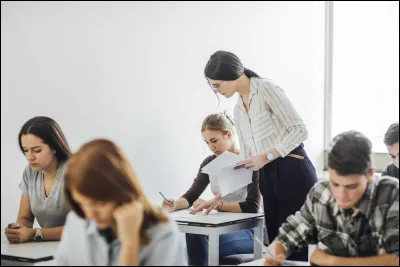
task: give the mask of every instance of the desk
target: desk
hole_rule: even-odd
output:
[[[1,265],[28,265],[33,266],[38,263],[41,265],[46,262],[52,260],[56,250],[59,243],[58,241],[54,242],[33,242],[18,244],[9,244],[1,243]]]
[[[286,261],[285,262],[282,266],[310,266],[310,264],[309,262],[297,261],[288,261],[290,260]],[[264,264],[265,259],[263,258],[264,259],[260,259],[245,263],[237,265],[240,266],[263,266]]]
[[[254,238],[254,259],[258,259],[262,258],[263,243],[260,244],[258,240],[263,240],[264,214],[244,213],[219,212],[215,214],[206,215],[189,215],[190,209],[186,209],[170,213],[170,217],[178,224],[179,231],[186,233],[205,235],[209,235],[209,243],[208,264],[214,266],[219,265],[219,235],[246,229],[254,228],[254,234],[256,238]]]

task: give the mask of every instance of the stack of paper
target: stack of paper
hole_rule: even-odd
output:
[[[222,197],[239,189],[251,183],[252,181],[252,171],[244,168],[239,169],[235,170],[234,167],[236,167],[238,161],[242,160],[240,156],[228,151],[227,150],[208,164],[202,168],[202,172],[211,175],[215,175],[217,178],[221,192]]]

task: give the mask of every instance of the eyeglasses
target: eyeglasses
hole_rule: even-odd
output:
[[[211,87],[215,94],[220,93],[220,92],[219,90],[224,81],[222,81],[218,84],[209,84],[211,83],[207,80],[208,83],[210,87]]]

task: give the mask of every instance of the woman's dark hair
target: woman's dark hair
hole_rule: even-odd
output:
[[[260,77],[256,73],[250,70],[245,68],[239,58],[234,54],[230,52],[220,50],[211,55],[211,56],[207,63],[204,71],[205,77],[211,79],[215,80],[230,81],[238,79],[244,73],[248,78],[255,77]]]
[[[24,153],[24,150],[22,145],[21,140],[22,135],[32,134],[43,140],[42,141],[56,151],[56,158],[60,161],[64,161],[68,159],[72,154],[71,150],[63,133],[59,125],[52,119],[48,117],[43,116],[39,116],[30,119],[23,125],[18,136],[18,140],[21,151]]]
[[[248,78],[255,77],[261,77],[251,70],[244,67],[240,59],[234,54],[230,52],[220,50],[212,54],[206,65],[204,72],[205,77],[213,80],[230,81],[237,80],[244,73]]]
[[[340,134],[335,137],[332,142],[330,150],[328,156],[328,167],[335,170],[338,174],[343,176],[355,174],[361,174],[366,175],[370,172],[371,168],[371,155],[372,145],[369,139],[362,134],[358,132],[354,131],[348,131]]]
[[[394,144],[399,142],[399,123],[397,122],[389,126],[389,127],[385,134],[384,138],[384,142],[386,146],[390,146]]]

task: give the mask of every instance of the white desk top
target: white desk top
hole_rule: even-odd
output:
[[[58,241],[54,242],[33,242],[18,244],[7,244],[1,243],[1,258],[10,260],[31,262],[35,262],[43,260],[51,260],[56,251],[57,247],[59,243]]]
[[[190,223],[194,223],[208,225],[217,226],[221,224],[229,223],[253,218],[264,217],[264,214],[260,213],[242,213],[224,212],[220,212],[210,213],[209,215],[205,215],[200,212],[195,215],[189,215],[191,209],[183,209],[185,210],[181,210],[168,214],[172,219],[177,222]]]
[[[310,264],[309,262],[297,261],[285,261],[285,263],[281,266],[310,266]],[[249,262],[240,264],[237,266],[263,266],[264,264],[265,259],[263,258],[261,259],[256,260]]]

